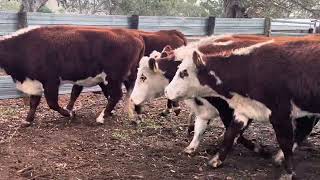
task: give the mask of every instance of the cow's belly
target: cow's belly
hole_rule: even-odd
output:
[[[99,84],[100,83],[104,83],[105,85],[109,82],[106,81],[106,74],[103,72],[99,74],[94,77],[89,77],[85,79],[75,81],[65,80],[61,79],[61,83],[63,84],[67,84],[68,83],[77,85],[87,87],[91,87]]]
[[[184,102],[191,110],[197,116],[201,118],[202,119],[208,120],[212,119],[211,120],[216,118],[219,117],[219,114],[216,108],[209,103],[206,99],[198,97],[198,99],[204,104],[202,105],[197,105],[194,100],[195,99],[190,99],[184,100]]]
[[[16,88],[24,93],[31,95],[42,95],[43,91],[44,91],[43,86],[43,85],[40,81],[36,80],[31,80],[30,78],[26,78],[23,82],[17,81],[16,82]]]

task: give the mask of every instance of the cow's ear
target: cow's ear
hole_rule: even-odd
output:
[[[169,54],[165,51],[161,53],[161,58],[164,58],[169,56]]]
[[[150,58],[149,61],[149,68],[154,71],[156,71],[157,67],[156,60],[154,58]]]
[[[201,56],[200,52],[196,51],[194,51],[193,54],[193,61],[197,68],[198,67],[203,67],[205,64]]]
[[[169,52],[173,50],[171,46],[170,45],[166,45],[163,50],[162,52]]]

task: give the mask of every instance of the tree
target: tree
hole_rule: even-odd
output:
[[[245,9],[246,8],[242,7],[241,0],[224,0],[224,17],[229,18],[241,18],[245,17]]]
[[[20,3],[21,1],[20,10],[18,11],[23,12],[38,12],[39,10],[40,9],[46,4],[48,0],[21,0]]]

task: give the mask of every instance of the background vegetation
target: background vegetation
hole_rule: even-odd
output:
[[[113,15],[133,15],[131,14],[154,16],[210,16],[208,15],[219,17],[262,17],[285,18],[320,18],[320,0],[56,0],[60,8],[59,12],[62,13],[98,14]],[[52,12],[45,5],[48,0],[0,0],[0,10],[18,10],[21,8],[20,4],[24,4],[25,10],[29,11]]]

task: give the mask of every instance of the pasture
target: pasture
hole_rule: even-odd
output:
[[[147,103],[145,107],[144,120],[137,125],[132,123],[132,119],[128,118],[122,101],[117,105],[113,117],[106,119],[105,125],[96,125],[95,120],[96,116],[103,109],[105,102],[103,95],[90,93],[83,93],[75,105],[76,111],[76,118],[71,120],[62,116],[58,113],[49,109],[43,98],[37,111],[36,122],[33,126],[26,128],[20,128],[21,121],[25,119],[28,109],[24,104],[22,99],[0,100],[0,179],[274,179],[283,167],[278,169],[272,163],[272,158],[263,158],[246,149],[240,144],[235,145],[232,151],[221,168],[213,169],[205,164],[217,150],[221,141],[220,136],[224,129],[219,120],[212,122],[206,133],[197,153],[190,157],[182,151],[189,143],[192,137],[187,136],[187,120],[189,113],[188,108],[182,104],[182,112],[178,117],[172,114],[167,117],[160,117],[158,113],[165,108],[166,99],[161,98],[151,103]],[[318,125],[304,145],[295,152],[296,172],[299,177],[305,179],[317,179],[320,174],[320,129]],[[276,153],[278,146],[275,139],[274,131],[269,122],[254,122],[245,133],[245,137],[252,138],[266,146],[272,153]],[[59,97],[59,103],[65,107],[70,95],[64,95]]]

